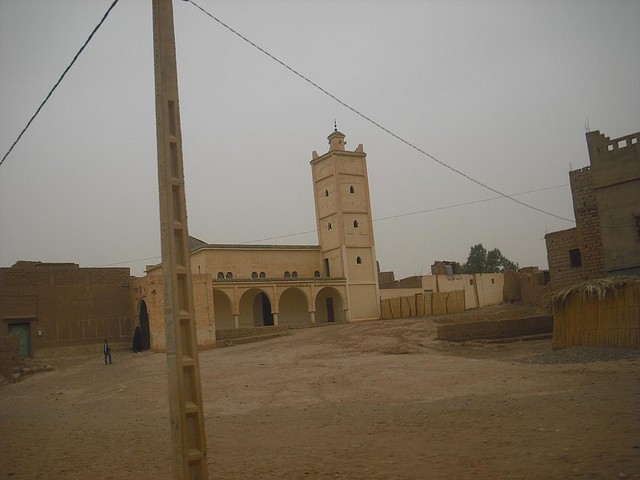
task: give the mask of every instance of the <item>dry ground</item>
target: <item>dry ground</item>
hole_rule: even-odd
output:
[[[434,340],[438,318],[381,321],[296,330],[283,338],[202,352],[200,358],[211,479],[601,479],[640,478],[640,361],[637,356],[576,363],[552,363],[571,360],[567,353],[552,353],[550,339],[523,342],[450,344]],[[98,344],[95,355],[47,358],[57,369],[28,377],[23,381],[0,388],[0,478],[61,480],[82,479],[171,479],[168,409],[164,354],[114,351],[114,365],[103,366]]]

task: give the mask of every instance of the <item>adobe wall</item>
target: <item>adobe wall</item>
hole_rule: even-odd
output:
[[[582,261],[582,278],[587,279],[601,278],[605,275],[605,267],[599,215],[591,168],[586,167],[581,169],[570,172],[570,180],[576,225],[576,230]]]
[[[80,268],[75,264],[42,264],[38,262],[22,262],[11,268],[0,268],[0,335],[7,335],[10,324],[27,324],[29,329],[30,351],[31,356],[45,348],[101,343],[106,337],[111,343],[130,342],[133,332],[129,304],[129,291],[130,281],[129,268]]]
[[[580,248],[576,228],[572,228],[566,230],[549,233],[545,235],[547,254],[551,284],[552,290],[558,290],[579,282],[583,280],[582,267],[571,267],[569,251]]]
[[[164,306],[164,283],[161,275],[148,275],[140,278],[133,278],[132,283],[130,305],[133,315],[134,328],[140,325],[140,314],[141,302],[145,301],[149,323],[151,351],[162,352],[166,351],[166,336]],[[198,347],[202,349],[215,347],[216,343],[212,280],[212,276],[208,274],[192,274],[194,304],[194,314]]]
[[[589,151],[593,184],[598,211],[604,259],[603,260],[607,273],[620,275],[631,274],[640,274],[640,234],[637,223],[640,218],[640,132],[611,140],[598,131],[586,133]]]

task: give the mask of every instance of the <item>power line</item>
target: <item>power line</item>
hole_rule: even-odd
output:
[[[505,196],[499,196],[461,203],[427,209],[413,212],[398,214],[390,216],[374,219],[370,222],[372,223],[409,216],[427,213],[476,204],[503,199]],[[292,237],[314,233],[318,233],[318,228],[306,231],[276,236],[248,241],[240,242],[239,245],[243,245]],[[513,196],[523,195],[565,187],[570,184],[563,184],[554,186],[542,188],[511,194]],[[107,267],[128,264],[143,261],[160,259],[161,256],[150,257],[102,265],[103,267]]]
[[[104,22],[119,0],[114,0],[100,21],[95,27],[80,49],[75,55],[72,61],[66,68],[60,77],[36,111],[3,157],[0,161],[0,165],[2,165],[8,156],[27,130],[63,79],[67,73],[72,67],[79,56],[91,40],[94,35]]]
[[[492,187],[472,177],[440,160],[434,156],[390,130],[340,99],[331,93],[267,51],[207,11],[192,0],[183,0],[191,4],[213,20],[285,68],[335,101],[370,123],[398,140],[444,167],[472,182],[499,195],[525,207],[533,210],[568,222],[575,223],[573,220],[554,214],[523,202]]]

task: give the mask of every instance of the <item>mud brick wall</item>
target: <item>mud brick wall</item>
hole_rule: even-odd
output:
[[[8,336],[0,336],[0,373],[6,377],[9,377],[14,367],[18,365],[19,361],[19,337],[14,335],[10,335]]]
[[[437,339],[451,341],[460,341],[478,339],[485,339],[508,338],[551,333],[553,330],[553,316],[548,315],[544,316],[538,316],[515,319],[495,320],[491,321],[473,322],[459,324],[439,325],[437,331]]]

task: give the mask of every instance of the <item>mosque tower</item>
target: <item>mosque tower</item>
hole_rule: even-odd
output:
[[[380,317],[380,304],[374,238],[366,160],[366,154],[361,143],[354,151],[345,151],[345,135],[337,130],[337,125],[328,137],[329,151],[320,157],[314,150],[311,162],[319,243],[322,253],[323,275],[329,277],[342,277],[346,279],[349,310],[348,320],[376,319]]]

